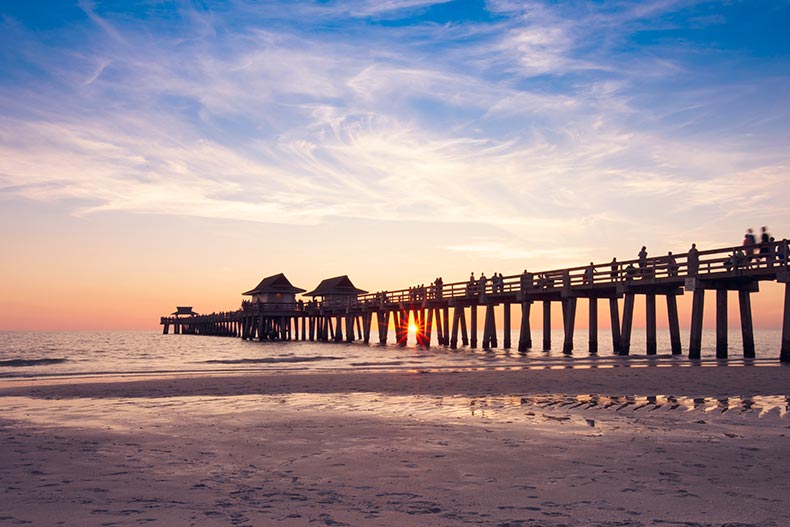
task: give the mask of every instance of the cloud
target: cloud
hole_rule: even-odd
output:
[[[46,73],[33,84],[0,84],[0,192],[4,199],[68,200],[76,202],[75,214],[98,214],[105,211],[185,215],[296,225],[316,225],[340,218],[488,225],[498,233],[492,244],[453,244],[449,250],[543,257],[562,257],[565,246],[597,247],[589,240],[614,235],[634,240],[653,229],[677,229],[701,210],[720,207],[722,215],[739,213],[738,206],[778,212],[786,200],[787,154],[770,147],[732,140],[740,126],[736,121],[726,144],[716,132],[696,136],[691,128],[710,125],[718,107],[733,104],[716,85],[681,93],[649,92],[639,70],[622,69],[609,43],[586,53],[584,41],[598,26],[627,25],[672,7],[672,3],[655,3],[649,11],[569,13],[541,3],[493,3],[497,20],[447,28],[424,23],[389,28],[357,21],[360,16],[420,9],[433,2],[390,2],[296,6],[276,23],[253,23],[263,8],[241,3],[238,11],[207,13],[189,10],[165,31],[104,12],[100,18],[91,3],[80,4],[94,27],[81,47],[59,47],[25,35],[24,59]],[[328,9],[354,31],[330,34],[317,23],[296,21],[305,9]],[[248,22],[230,32],[226,25],[232,16]],[[674,117],[682,113],[691,116],[681,126]],[[645,101],[670,98],[673,105]]]

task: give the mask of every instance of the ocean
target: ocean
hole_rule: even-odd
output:
[[[533,330],[533,342],[537,347],[522,355],[517,352],[518,331],[512,333],[512,350],[503,349],[503,336],[499,336],[499,347],[488,352],[478,348],[461,347],[451,350],[435,343],[429,348],[417,348],[412,334],[409,346],[354,343],[276,342],[245,341],[239,338],[187,335],[166,335],[153,331],[0,331],[0,378],[63,376],[89,376],[198,372],[240,372],[358,370],[513,368],[575,368],[691,364],[686,355],[671,356],[668,331],[658,331],[658,355],[646,356],[644,330],[635,329],[632,336],[631,355],[627,357],[613,356],[609,334],[599,330],[599,353],[591,356],[587,351],[587,333],[583,329],[575,332],[573,356],[562,355],[563,330],[552,331],[552,351],[541,351],[542,333]],[[743,361],[740,332],[735,330],[729,332],[729,360],[715,360],[715,335],[709,330],[703,334],[702,364],[711,365],[774,364],[778,361],[781,336],[780,330],[755,330],[756,359]],[[689,335],[682,333],[685,354]]]

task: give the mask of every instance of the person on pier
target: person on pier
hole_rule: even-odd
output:
[[[753,229],[749,228],[746,233],[742,244],[745,254],[752,260],[756,247],[756,239],[754,234]]]
[[[742,250],[738,249],[734,253],[732,257],[733,269],[737,270],[750,267],[750,262],[748,257]]]
[[[635,275],[637,274],[637,271],[633,264],[629,263],[627,267],[625,269],[624,278],[626,282],[629,282],[633,280]]]
[[[688,276],[697,276],[699,268],[699,252],[697,248],[695,243],[693,243],[687,254],[687,272]]]
[[[673,277],[677,277],[679,268],[675,257],[671,251],[669,251],[667,257],[667,268],[668,276]]]
[[[771,248],[771,237],[767,231],[767,227],[763,226],[761,229],[761,239],[759,251],[760,257],[768,261],[769,259]]]
[[[443,296],[443,281],[442,277],[437,277],[435,281],[434,282],[434,298],[437,299],[441,299]]]
[[[583,276],[583,285],[592,284],[594,279],[595,269],[594,263],[590,261],[590,263],[585,270]]]
[[[474,290],[477,284],[477,282],[474,275],[473,271],[470,275],[469,281],[468,281],[466,289],[466,296],[469,297],[473,296]]]
[[[610,277],[613,282],[617,281],[619,269],[619,264],[616,259],[614,256],[611,262],[611,268]]]
[[[480,297],[484,297],[486,292],[486,288],[487,280],[483,272],[481,272],[480,277],[478,283],[478,293]]]
[[[492,293],[496,294],[497,293],[503,293],[504,291],[503,275],[500,272],[499,274],[495,272],[492,278]]]
[[[646,246],[642,246],[642,247],[638,254],[638,260],[639,270],[640,276],[644,274],[647,262],[647,258],[648,252],[647,254]]]
[[[520,287],[522,292],[525,291],[533,286],[533,279],[532,274],[527,271],[525,268],[520,278]]]

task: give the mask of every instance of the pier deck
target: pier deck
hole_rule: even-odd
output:
[[[645,296],[647,353],[656,355],[656,297],[665,297],[672,355],[682,354],[677,303],[677,295],[693,294],[688,348],[689,359],[700,358],[705,291],[716,290],[716,357],[726,359],[728,352],[727,332],[728,292],[737,290],[743,340],[743,355],[747,358],[755,356],[750,294],[758,293],[761,280],[785,284],[780,360],[790,363],[790,275],[787,240],[754,246],[754,254],[740,254],[741,246],[640,259],[504,276],[497,280],[489,278],[356,295],[348,298],[303,302],[266,303],[244,302],[240,310],[199,315],[160,317],[164,334],[172,327],[175,333],[227,336],[263,340],[308,340],[322,342],[370,342],[372,322],[376,318],[378,343],[387,344],[390,325],[394,328],[396,343],[407,345],[410,324],[415,324],[417,344],[429,347],[435,328],[438,344],[455,349],[459,345],[489,349],[498,345],[496,308],[501,305],[503,313],[504,348],[511,348],[511,314],[513,304],[521,307],[521,323],[518,350],[524,352],[533,347],[530,322],[532,304],[541,302],[543,310],[543,350],[551,349],[551,305],[556,302],[562,305],[564,336],[563,353],[572,354],[577,302],[580,298],[589,303],[589,353],[598,352],[598,301],[605,298],[609,303],[613,352],[620,355],[629,355],[635,299],[639,295]],[[483,331],[478,341],[478,308],[482,309]]]

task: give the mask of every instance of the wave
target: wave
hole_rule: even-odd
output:
[[[201,361],[201,363],[222,364],[263,364],[286,363],[315,362],[329,360],[342,360],[342,357],[324,356],[309,356],[307,357],[292,357],[270,358],[246,359],[216,359]]]
[[[61,358],[53,358],[49,359],[20,359],[0,360],[0,367],[19,367],[36,366],[58,364],[66,362],[69,359]]]

